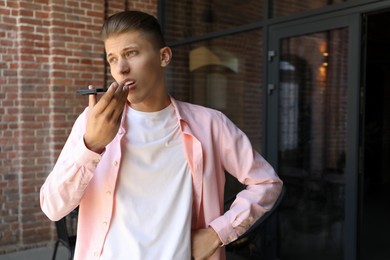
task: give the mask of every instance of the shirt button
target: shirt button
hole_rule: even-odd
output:
[[[94,257],[98,257],[99,255],[99,254],[96,250],[94,253]]]
[[[108,224],[105,220],[103,223],[104,228],[105,227],[106,228]]]
[[[106,194],[108,196],[112,195],[111,194],[111,191],[107,191]]]
[[[98,163],[99,165],[100,160],[98,159],[93,160],[92,162],[95,168],[96,166],[97,168]]]
[[[118,166],[118,161],[114,161],[114,163],[113,163],[115,167]]]

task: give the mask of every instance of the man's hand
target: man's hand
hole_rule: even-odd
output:
[[[109,143],[113,140],[119,129],[124,106],[125,106],[128,94],[128,86],[118,85],[118,83],[112,83],[106,93],[102,96],[98,102],[96,95],[89,95],[89,107],[86,131],[84,137],[84,141],[87,148],[97,153],[102,153],[108,143]]]
[[[193,259],[197,260],[201,260],[206,259],[215,253],[216,250],[220,247],[222,243],[219,238],[216,232],[210,227],[209,227],[205,229],[193,230],[191,236],[191,241],[192,255]]]

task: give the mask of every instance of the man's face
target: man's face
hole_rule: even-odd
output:
[[[143,111],[154,111],[162,109],[164,106],[160,107],[162,102],[166,102],[167,96],[164,81],[164,73],[163,69],[167,64],[171,57],[171,53],[170,49],[166,47],[161,49],[156,48],[152,43],[147,36],[137,31],[131,31],[110,37],[104,41],[107,55],[107,60],[110,66],[111,74],[117,83],[128,85],[129,89],[128,100],[133,108]]]

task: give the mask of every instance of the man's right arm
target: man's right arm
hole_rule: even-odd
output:
[[[85,131],[86,118],[87,110],[85,110],[76,121],[61,153],[52,171],[41,188],[40,193],[40,202],[42,210],[51,220],[56,221],[67,215],[71,211],[78,206],[86,188],[92,178],[97,165],[101,159],[101,155],[91,151],[86,147],[83,138]]]
[[[123,110],[126,103],[128,92],[128,87],[114,82],[110,86],[107,92],[97,101],[96,95],[89,95],[89,107],[79,116],[53,170],[45,182],[41,189],[40,195],[41,207],[44,213],[52,220],[59,220],[78,206],[101,158],[100,153],[104,153],[105,148],[113,139],[119,130]]]

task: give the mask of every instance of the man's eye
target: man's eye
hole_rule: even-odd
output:
[[[126,54],[127,57],[135,56],[137,53],[137,51],[135,50],[130,50],[132,51],[128,51]]]
[[[110,64],[115,63],[117,59],[115,58],[111,58],[109,59],[108,60],[109,65]]]

